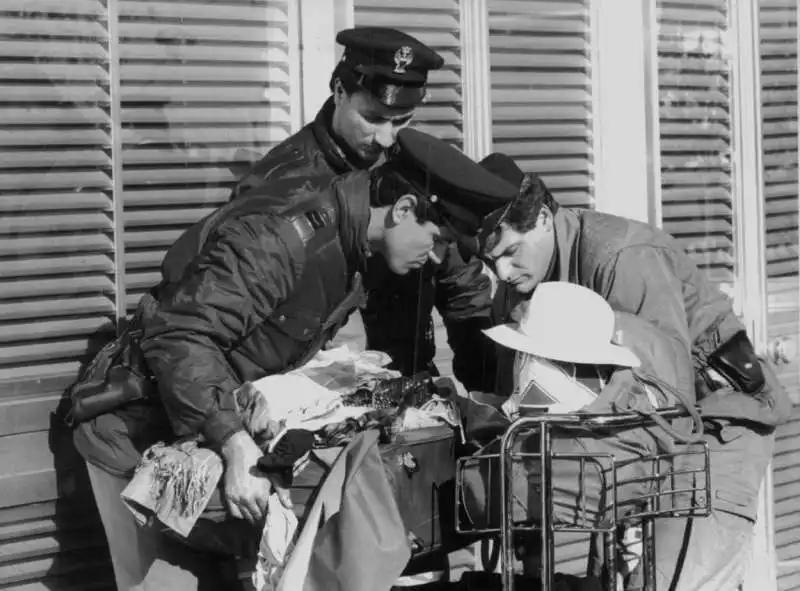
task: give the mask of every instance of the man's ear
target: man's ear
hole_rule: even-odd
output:
[[[415,216],[415,211],[418,203],[416,195],[406,194],[397,199],[391,209],[392,222],[397,225],[411,216]]]
[[[553,215],[551,210],[547,206],[543,205],[540,210],[537,222],[537,226],[548,232],[553,229]]]
[[[336,78],[334,82],[333,95],[335,103],[338,104],[345,98],[346,98],[347,94],[341,81],[339,78]]]

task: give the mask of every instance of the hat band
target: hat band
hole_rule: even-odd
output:
[[[359,84],[385,106],[393,108],[413,108],[425,102],[428,93],[424,85],[417,86],[413,85],[400,85],[381,81],[379,76],[359,73],[360,77],[358,81]]]

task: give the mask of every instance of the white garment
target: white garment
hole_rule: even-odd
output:
[[[543,358],[525,353],[517,352],[514,361],[514,376],[515,380],[513,398],[519,401],[519,405],[526,406],[526,398],[536,401],[531,406],[536,406],[548,409],[550,413],[569,413],[574,412],[592,403],[598,395],[574,376],[569,375],[559,366]]]
[[[268,500],[268,512],[262,534],[256,565],[251,579],[256,591],[275,591],[278,587],[279,582],[290,553],[293,539],[298,526],[298,521],[292,509],[287,508],[280,500],[277,494],[272,493]]]

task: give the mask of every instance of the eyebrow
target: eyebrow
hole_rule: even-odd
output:
[[[505,256],[509,255],[511,250],[516,248],[519,245],[516,243],[510,244],[499,253],[495,253],[496,249],[493,249],[488,255],[490,259],[495,260]]]

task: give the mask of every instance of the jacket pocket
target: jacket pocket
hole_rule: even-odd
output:
[[[301,342],[306,342],[314,340],[320,334],[322,327],[322,320],[319,314],[303,310],[299,310],[283,313],[279,312],[275,315],[273,322],[278,329],[292,339]]]

